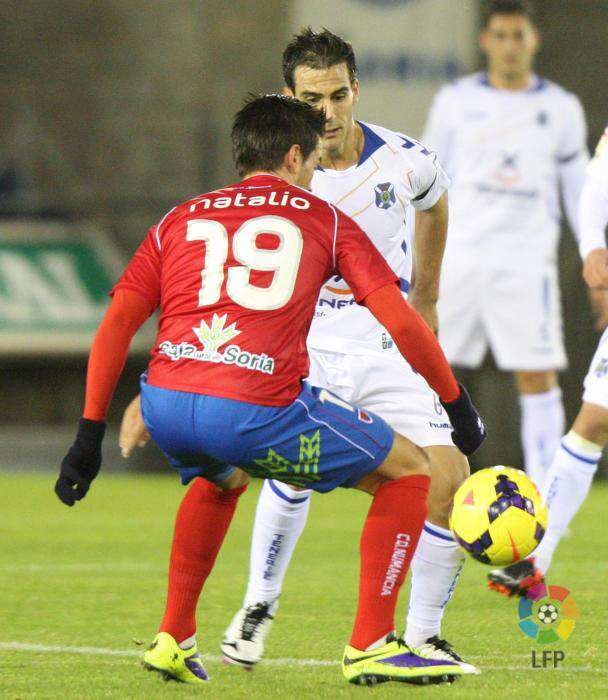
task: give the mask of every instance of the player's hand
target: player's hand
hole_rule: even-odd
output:
[[[588,291],[592,314],[594,318],[594,324],[596,331],[603,332],[608,326],[608,290],[600,289],[589,289]]]
[[[80,418],[76,439],[61,463],[60,475],[55,485],[55,492],[61,501],[68,506],[73,506],[75,502],[84,498],[89,489],[92,482],[99,472],[102,460],[101,445],[105,431],[106,424],[100,421],[96,421]]]
[[[141,415],[141,404],[140,395],[137,395],[130,403],[124,411],[121,423],[119,437],[119,446],[123,457],[128,458],[135,447],[144,447],[151,438],[146,428]]]
[[[420,314],[436,336],[438,332],[438,315],[435,300],[421,297],[416,294],[415,287],[408,299],[408,301],[413,308]]]
[[[451,435],[455,446],[467,456],[472,455],[481,445],[485,439],[487,434],[485,425],[477,410],[473,404],[467,391],[460,383],[460,396],[452,402],[441,403],[447,413],[453,428]]]
[[[608,250],[604,248],[598,248],[589,252],[585,258],[583,268],[583,277],[588,286],[592,289],[608,289]]]

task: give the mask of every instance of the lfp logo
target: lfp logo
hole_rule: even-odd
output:
[[[560,586],[541,583],[528,591],[528,597],[521,599],[518,607],[519,617],[519,627],[527,636],[533,639],[539,644],[547,644],[568,639],[572,633],[579,615],[578,607],[570,595],[570,590]]]

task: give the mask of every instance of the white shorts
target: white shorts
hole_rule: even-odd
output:
[[[582,400],[608,409],[608,328],[602,335],[586,376],[584,380],[584,390]]]
[[[562,369],[567,365],[564,343],[557,272],[555,266],[546,264],[541,269],[513,264],[511,268],[499,269],[495,266],[472,265],[469,257],[465,262],[453,255],[442,268],[440,294],[438,306],[439,322],[439,339],[450,363],[462,367],[475,368],[481,365],[489,345],[498,368],[510,371],[532,371]]]
[[[388,423],[393,429],[421,447],[434,446],[453,446],[451,438],[451,426],[445,412],[438,399],[421,375],[417,374],[395,349],[387,350],[386,355],[351,355],[315,349],[308,347],[311,363],[308,381],[313,385],[328,389],[343,399],[376,413]]]

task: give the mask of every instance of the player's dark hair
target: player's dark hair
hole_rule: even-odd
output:
[[[255,171],[270,171],[280,166],[285,155],[294,144],[299,144],[304,160],[308,158],[317,145],[324,132],[326,120],[324,112],[294,98],[273,94],[259,96],[251,95],[246,101],[244,106],[235,116],[232,129],[232,143],[234,163],[240,176]]]
[[[526,17],[532,22],[534,22],[534,13],[531,4],[526,0],[487,0],[483,13],[483,28],[487,27],[491,19],[497,15],[522,15]]]
[[[304,29],[298,34],[294,36],[283,52],[283,75],[286,85],[295,93],[295,82],[294,78],[295,70],[299,65],[304,65],[314,69],[324,69],[340,63],[346,63],[351,83],[357,78],[357,67],[352,45],[325,28],[320,32],[315,32],[309,27]]]

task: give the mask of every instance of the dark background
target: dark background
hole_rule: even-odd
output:
[[[231,117],[247,92],[279,90],[282,84],[279,54],[290,34],[288,0],[205,2],[191,0],[1,0],[0,17],[0,219],[30,217],[92,222],[103,227],[128,257],[132,253],[147,229],[177,202],[235,179],[228,144]],[[0,356],[0,468],[52,463],[69,442],[82,406],[86,360],[82,355],[55,357],[40,355],[35,357]],[[585,108],[589,127],[589,146],[593,149],[608,119],[608,110],[603,89],[608,61],[608,3],[603,0],[539,0],[535,7],[544,42],[538,61],[538,72],[578,94]],[[569,424],[580,406],[581,383],[597,341],[580,272],[580,259],[568,232],[562,238],[560,266],[567,345],[571,368],[561,376]],[[465,379],[488,421],[491,435],[475,460],[475,464],[522,463],[518,431],[519,409],[511,377],[497,372],[488,357],[482,371]],[[115,425],[128,399],[137,391],[137,376],[145,364],[145,355],[130,358],[109,419]],[[132,463],[138,466],[160,465],[161,459],[152,447]]]

